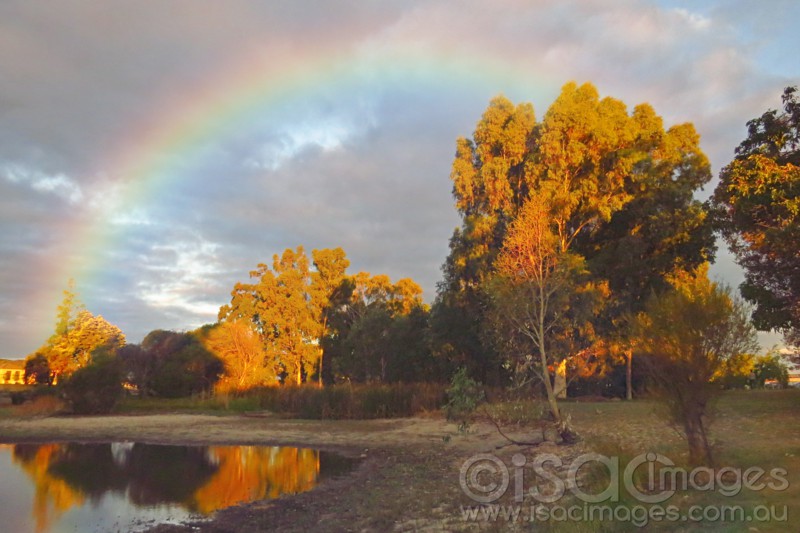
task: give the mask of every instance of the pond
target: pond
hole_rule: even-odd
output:
[[[343,474],[355,467],[355,460],[327,452],[304,448],[249,446],[183,446],[157,445],[125,442],[93,444],[65,443],[0,445],[0,523],[3,531],[39,533],[133,531],[144,529],[158,523],[200,519],[219,509],[242,503],[303,492],[313,488],[324,478]]]

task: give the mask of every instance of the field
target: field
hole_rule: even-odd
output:
[[[19,417],[19,407],[5,407],[0,414],[0,440],[7,442],[69,440],[95,441],[126,440],[179,443],[269,443],[308,446],[334,450],[363,459],[355,473],[327,482],[311,492],[224,510],[211,522],[192,526],[206,532],[315,531],[525,531],[635,531],[642,503],[623,493],[613,520],[587,520],[552,516],[549,522],[530,523],[532,498],[526,495],[516,522],[502,513],[514,511],[516,482],[527,491],[533,483],[532,462],[543,454],[558,456],[564,466],[555,471],[563,478],[569,478],[567,468],[575,458],[591,451],[619,459],[621,467],[647,451],[661,454],[688,470],[684,442],[666,422],[657,405],[648,401],[568,401],[563,405],[583,439],[577,445],[561,446],[548,441],[535,446],[510,445],[480,413],[465,433],[436,413],[411,418],[364,420],[291,420],[260,411],[243,414],[222,410],[210,414],[193,411],[191,405],[174,406],[169,414],[136,413],[99,417]],[[740,506],[748,514],[757,506],[787,508],[787,518],[778,512],[774,521],[757,521],[725,521],[721,518],[695,522],[648,519],[648,530],[679,531],[787,531],[800,515],[800,390],[729,392],[721,397],[711,433],[720,477],[714,489],[679,491],[660,506],[674,505],[684,513],[692,506]],[[510,485],[504,496],[483,509],[464,494],[458,477],[462,464],[479,452],[498,456],[510,473]],[[785,469],[788,488],[745,490],[730,495],[740,473],[750,468]],[[579,471],[578,486],[594,494],[609,486],[605,470],[592,463]],[[535,422],[517,426],[507,421],[500,427],[514,440],[541,441],[542,433]],[[568,493],[554,504],[566,507],[583,503]],[[160,526],[157,532],[197,531],[191,527]],[[536,412],[534,404],[517,404],[513,412]],[[512,461],[523,457],[526,467],[517,469]],[[485,487],[498,478],[478,478]],[[493,406],[495,414],[509,406]]]

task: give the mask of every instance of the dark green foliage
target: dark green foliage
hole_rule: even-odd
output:
[[[370,276],[361,272],[353,278],[345,278],[334,294],[334,309],[328,315],[328,335],[322,339],[325,382],[384,383],[439,381],[442,375],[439,359],[434,357],[430,348],[430,313],[420,299],[421,289],[410,280],[401,280],[393,286],[386,276]]]
[[[75,371],[63,385],[63,392],[66,400],[75,414],[102,414],[111,412],[118,401],[123,392],[122,382],[123,376],[121,361],[113,355],[103,351],[95,351],[91,361],[88,365]]]
[[[736,150],[736,157],[720,172],[720,182],[715,191],[712,200],[717,225],[745,272],[745,280],[740,287],[742,296],[756,306],[752,314],[754,324],[761,330],[779,330],[785,334],[789,342],[800,345],[800,255],[797,251],[800,240],[800,106],[795,87],[787,87],[783,94],[783,113],[771,109],[759,117],[748,122],[748,136]]]
[[[168,398],[175,398],[205,393],[211,390],[223,372],[223,363],[203,346],[197,336],[192,333],[182,333],[160,330],[155,330],[147,335],[140,346],[130,345],[120,350],[120,358],[124,363],[127,376],[143,395],[153,395]]]
[[[500,386],[507,383],[508,374],[503,369],[502,357],[487,338],[485,325],[486,321],[485,311],[489,306],[488,296],[476,288],[465,288],[461,290],[447,289],[444,283],[439,285],[439,292],[431,312],[431,348],[443,368],[442,375],[450,375],[459,367],[466,367],[469,375],[480,382],[493,386]]]
[[[49,363],[46,356],[39,351],[25,360],[25,382],[32,384],[50,384],[50,370]]]

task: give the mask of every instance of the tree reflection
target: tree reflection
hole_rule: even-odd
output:
[[[284,447],[236,446],[170,446],[139,444],[20,444],[13,447],[13,459],[31,479],[36,489],[32,509],[37,532],[46,532],[70,508],[83,506],[88,502],[97,502],[109,493],[138,507],[176,504],[193,513],[208,514],[219,509],[245,502],[307,491],[316,486],[323,471],[334,474],[351,468],[353,461],[314,450]]]
[[[64,446],[57,444],[37,445],[22,444],[13,446],[13,458],[31,478],[35,488],[32,512],[37,533],[42,533],[48,531],[51,525],[65,512],[74,506],[80,506],[84,504],[84,496],[63,480],[52,476],[49,472],[49,466],[56,458]]]

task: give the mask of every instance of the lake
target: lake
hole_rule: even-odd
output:
[[[177,446],[122,442],[94,444],[74,443],[26,444],[0,444],[0,522],[4,531],[41,533],[131,531],[141,530],[159,523],[202,519],[217,510],[237,504],[311,490],[324,478],[345,473],[355,467],[355,460],[327,452],[304,448],[253,446]]]

